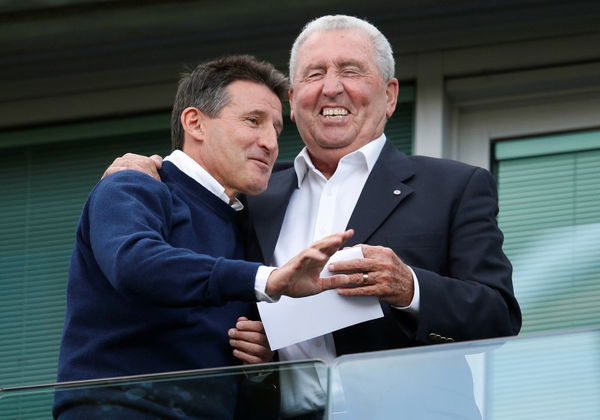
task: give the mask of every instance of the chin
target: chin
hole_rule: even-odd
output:
[[[351,146],[354,140],[354,137],[348,138],[346,135],[342,136],[336,136],[333,135],[320,139],[317,143],[321,148],[326,149],[338,149],[345,148]]]
[[[250,185],[248,185],[244,192],[244,194],[249,195],[255,195],[259,194],[263,192],[267,189],[268,182],[264,182],[262,183],[258,183]]]

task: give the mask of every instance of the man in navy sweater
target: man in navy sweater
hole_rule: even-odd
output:
[[[282,104],[288,89],[286,78],[271,65],[247,56],[232,56],[202,64],[180,80],[172,116],[173,153],[167,157],[160,171],[161,182],[137,171],[122,171],[105,178],[93,189],[85,205],[79,225],[69,273],[66,317],[58,368],[58,381],[66,381],[236,365],[246,357],[262,357],[240,349],[233,355],[227,332],[241,317],[245,320],[254,316],[256,300],[271,301],[281,295],[301,297],[346,284],[349,277],[341,275],[322,280],[318,275],[327,259],[353,232],[334,234],[316,242],[278,269],[243,260],[243,246],[236,222],[236,213],[244,207],[236,198],[237,193],[256,194],[265,190],[278,152],[277,138],[282,129]],[[91,399],[113,409],[101,415],[116,418],[170,417],[173,411],[165,406],[175,401],[186,418],[229,418],[235,406],[237,388],[233,381],[216,379],[209,384],[197,384],[187,389],[193,397],[179,390],[168,404],[162,401],[169,386],[140,387],[136,392],[94,391]],[[91,410],[81,403],[85,393],[56,394],[55,416],[64,418],[90,417]],[[210,404],[201,404],[209,395]],[[269,348],[265,337],[262,348]]]

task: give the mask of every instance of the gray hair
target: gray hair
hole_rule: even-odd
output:
[[[171,134],[172,150],[183,149],[184,133],[180,120],[181,115],[186,107],[196,107],[210,118],[218,117],[221,111],[230,101],[227,89],[230,84],[238,80],[250,81],[266,86],[278,97],[283,104],[287,99],[287,92],[289,85],[287,78],[270,63],[261,61],[250,55],[232,55],[199,64],[194,70],[183,74],[179,82],[171,117]]]
[[[289,77],[291,82],[293,82],[298,50],[311,35],[328,31],[341,30],[360,30],[367,34],[373,45],[375,52],[375,63],[382,77],[386,81],[394,77],[395,69],[395,63],[391,46],[389,42],[383,34],[373,25],[365,20],[346,15],[326,15],[313,20],[307,24],[305,26],[294,42],[291,51],[289,65]]]

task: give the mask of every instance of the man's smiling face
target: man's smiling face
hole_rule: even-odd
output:
[[[296,123],[299,131],[312,157],[318,159],[340,158],[373,140],[382,134],[387,119],[395,109],[398,87],[397,80],[384,81],[375,61],[375,51],[368,36],[360,30],[332,30],[311,35],[298,50],[296,67],[294,71],[292,88],[290,92],[291,117]]]
[[[238,193],[257,194],[265,190],[275,161],[278,154],[278,137],[282,129],[282,106],[278,97],[264,85],[249,81],[240,80],[232,83],[227,87],[229,101],[216,118],[206,118],[203,124],[204,139],[198,162],[223,186],[230,197]]]

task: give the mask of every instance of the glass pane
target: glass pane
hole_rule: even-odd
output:
[[[174,419],[276,419],[281,417],[280,407],[279,375],[290,372],[317,373],[320,377],[327,378],[327,366],[321,361],[304,361],[292,363],[283,363],[159,374],[68,383],[4,389],[0,390],[0,418],[28,420],[57,417],[61,419]],[[303,389],[295,389],[295,393],[302,393]]]
[[[341,357],[331,367],[330,378],[329,405],[331,419],[470,419],[503,420],[520,419],[561,420],[567,418],[600,419],[600,330],[573,333],[510,338],[416,348]]]

